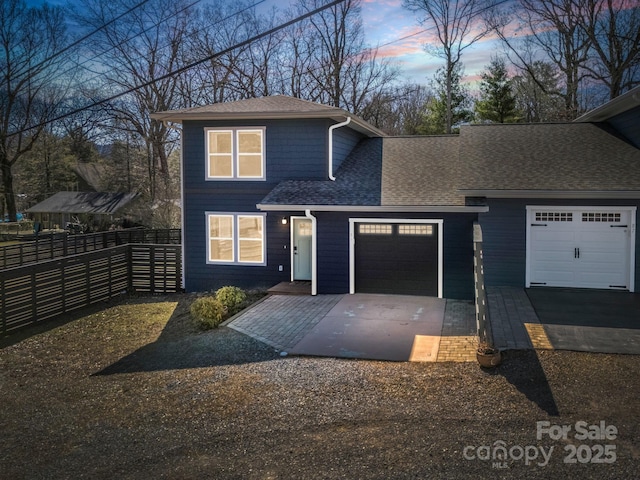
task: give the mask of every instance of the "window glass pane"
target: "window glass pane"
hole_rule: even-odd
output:
[[[231,154],[232,152],[232,131],[209,131],[209,154],[219,153],[218,154],[222,153]]]
[[[233,240],[226,240],[212,239],[210,242],[210,261],[226,261],[233,262]]]
[[[262,155],[239,155],[238,166],[238,176],[243,177],[262,177]]]
[[[263,256],[263,217],[259,216],[238,216],[239,242],[239,261],[244,262],[261,263],[264,261]]]
[[[225,261],[230,262],[234,261],[233,240],[233,217],[221,215],[209,215],[209,261]]]
[[[263,263],[263,255],[262,240],[240,240],[239,245],[239,261],[242,262]]]
[[[209,163],[209,177],[232,177],[232,159],[231,155],[211,155]]]
[[[359,233],[362,234],[388,235],[392,234],[392,226],[388,224],[359,224]]]
[[[227,216],[211,215],[209,218],[210,233],[210,237],[224,238],[231,239],[233,235],[233,216]]]
[[[255,153],[262,154],[262,131],[238,131],[238,149],[239,153]]]
[[[239,237],[242,239],[250,238],[257,239],[262,239],[262,217],[252,216],[239,216]]]
[[[401,235],[433,235],[433,225],[415,224],[402,224],[398,226],[398,233]]]

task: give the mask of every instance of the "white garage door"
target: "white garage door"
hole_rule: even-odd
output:
[[[529,206],[527,210],[527,287],[540,286],[616,289],[633,289],[632,263],[634,259],[635,207],[567,207]]]

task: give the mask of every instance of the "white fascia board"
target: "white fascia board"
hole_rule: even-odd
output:
[[[257,209],[263,211],[302,211],[309,210],[313,211],[360,212],[416,212],[414,213],[427,212],[460,213],[484,213],[489,211],[489,206],[439,206],[435,205],[431,206],[356,206],[328,205],[294,205],[256,204]]]
[[[460,190],[459,192],[466,196],[475,197],[498,198],[546,198],[569,199],[640,199],[640,191],[631,190],[625,191],[566,191],[544,190]]]
[[[170,121],[176,123],[181,124],[185,121],[209,120],[213,121],[254,120],[300,119],[330,119],[340,123],[347,117],[351,118],[354,129],[370,137],[383,137],[387,135],[384,132],[369,124],[357,117],[339,109],[334,112],[328,111],[320,112],[247,112],[232,113],[226,112],[222,113],[202,112],[182,112],[178,111],[172,112],[159,112],[150,114],[150,118],[161,121]]]

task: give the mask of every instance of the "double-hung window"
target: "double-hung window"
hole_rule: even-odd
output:
[[[233,128],[209,128],[205,129],[207,155],[206,162],[207,180],[264,180],[265,148],[265,127],[235,127]]]
[[[265,243],[264,214],[217,213],[207,212],[208,241],[207,258],[208,263],[238,264],[253,265],[265,265]]]

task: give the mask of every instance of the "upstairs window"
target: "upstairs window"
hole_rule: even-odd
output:
[[[207,180],[264,180],[264,135],[265,129],[260,127],[246,128],[206,129],[207,173]]]

